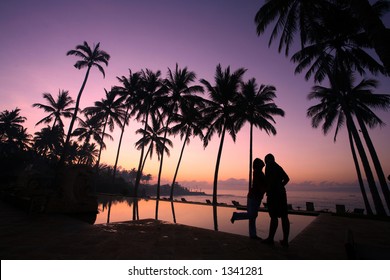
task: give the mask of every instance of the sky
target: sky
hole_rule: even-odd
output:
[[[73,67],[77,57],[66,56],[66,52],[87,41],[91,45],[100,42],[100,48],[111,55],[105,78],[96,68],[92,70],[81,100],[80,108],[84,108],[103,98],[106,90],[118,84],[117,77],[128,75],[130,68],[133,72],[143,69],[160,70],[165,78],[168,68],[174,69],[176,63],[196,73],[198,79],[205,79],[213,83],[216,66],[220,63],[223,68],[230,66],[233,71],[241,67],[247,68],[244,79],[256,78],[258,84],[275,85],[277,98],[273,101],[287,113],[284,118],[276,117],[277,136],[270,136],[260,129],[254,132],[254,157],[264,158],[266,154],[273,153],[277,161],[291,177],[291,185],[327,186],[356,184],[356,175],[345,128],[340,131],[337,141],[333,141],[334,129],[325,137],[320,129],[312,129],[310,120],[306,116],[306,110],[316,103],[306,100],[314,81],[305,81],[304,74],[294,75],[294,65],[287,57],[277,52],[277,43],[268,48],[269,30],[261,37],[257,36],[253,17],[264,1],[244,0],[200,0],[192,1],[168,0],[164,1],[156,0],[132,1],[118,0],[42,1],[4,0],[0,2],[0,111],[21,108],[21,115],[27,117],[26,127],[31,135],[44,127],[34,125],[46,115],[42,110],[32,107],[32,103],[43,103],[42,93],[48,92],[56,96],[59,90],[67,90],[75,100],[85,74],[85,69],[79,70]],[[210,187],[214,174],[219,138],[215,135],[208,147],[204,149],[201,141],[193,138],[186,148],[177,181],[186,186],[200,189]],[[249,175],[249,127],[245,126],[239,133],[235,144],[229,136],[225,138],[219,174],[220,185],[230,189],[244,184]],[[119,164],[122,168],[130,169],[138,166],[139,153],[133,145],[141,136],[134,133],[142,124],[132,121],[125,131]],[[390,150],[388,146],[390,113],[377,111],[378,115],[389,125],[371,130],[371,136],[386,174],[390,174]],[[163,183],[171,183],[182,143],[176,136],[170,157],[164,157]],[[107,143],[107,149],[103,151],[101,162],[114,165],[120,130],[116,128],[112,134],[114,141]],[[380,84],[375,93],[390,93],[390,78],[379,76]],[[156,158],[146,163],[144,172],[157,177],[158,163]],[[390,17],[388,14],[384,20],[386,26],[390,28]]]

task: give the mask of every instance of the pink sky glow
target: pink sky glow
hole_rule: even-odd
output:
[[[204,78],[213,84],[216,65],[220,62],[223,68],[230,66],[234,70],[240,67],[248,69],[243,80],[256,77],[258,84],[271,84],[277,88],[275,103],[286,112],[285,118],[276,117],[277,136],[270,136],[257,129],[254,135],[254,156],[262,158],[268,153],[272,153],[290,176],[292,185],[308,181],[318,183],[325,181],[343,183],[356,182],[356,176],[345,128],[341,130],[336,143],[333,142],[333,130],[326,138],[320,129],[313,129],[306,113],[307,108],[315,103],[306,100],[314,81],[304,81],[304,75],[294,75],[294,65],[283,55],[277,53],[277,43],[268,48],[269,34],[257,38],[253,17],[264,1],[211,1],[207,0],[187,1],[170,0],[166,1],[149,0],[145,1],[85,1],[37,1],[0,1],[0,110],[11,110],[17,107],[21,109],[21,115],[28,118],[26,125],[31,135],[43,128],[34,124],[45,116],[43,111],[32,107],[32,103],[43,102],[42,93],[49,92],[55,97],[60,89],[68,90],[75,100],[86,71],[73,68],[76,58],[66,56],[66,52],[86,40],[91,45],[100,41],[101,48],[111,55],[105,78],[95,68],[91,73],[81,100],[81,109],[104,97],[104,90],[118,84],[116,76],[128,76],[128,70],[137,71],[147,68],[162,71],[164,78],[168,68],[174,69],[176,62],[181,68],[186,66],[197,74],[198,79]],[[198,139],[193,139],[186,149],[177,181],[193,186],[204,186],[212,181],[219,142],[216,135],[205,150]],[[220,167],[219,180],[225,181],[231,178],[248,179],[249,129],[246,125],[239,133],[236,143],[226,136]],[[139,159],[139,153],[133,146],[140,136],[134,133],[142,124],[132,121],[125,133],[119,165],[127,169],[136,167]],[[374,129],[371,134],[386,175],[390,174],[390,150],[388,145],[390,130],[388,126]],[[163,173],[163,183],[171,182],[181,147],[181,141],[177,136],[169,158],[165,158]],[[120,133],[117,127],[113,133],[114,141],[107,143],[107,149],[103,151],[102,162],[113,165]],[[380,76],[380,85],[376,93],[390,93],[390,79]],[[145,165],[145,173],[150,173],[157,177],[158,163],[155,157]],[[385,123],[390,124],[390,114],[386,112],[377,112]],[[384,22],[389,27],[390,19],[388,15]]]

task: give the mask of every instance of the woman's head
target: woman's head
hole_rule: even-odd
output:
[[[264,167],[265,165],[263,161],[261,159],[257,158],[253,161],[253,168],[254,170],[258,170]]]

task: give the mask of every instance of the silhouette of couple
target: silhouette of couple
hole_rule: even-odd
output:
[[[283,233],[283,239],[279,243],[284,247],[288,247],[288,240],[290,228],[290,223],[288,217],[288,209],[285,185],[289,182],[289,178],[285,171],[275,161],[273,154],[268,154],[265,158],[265,164],[261,159],[257,158],[253,161],[253,176],[252,185],[249,190],[247,197],[247,212],[233,212],[231,222],[233,223],[237,220],[249,220],[249,235],[251,239],[263,240],[257,236],[256,225],[256,220],[261,202],[265,193],[267,196],[267,204],[270,218],[269,236],[261,242],[271,245],[274,245],[274,238],[278,225],[278,218],[281,218]],[[265,165],[265,175],[262,170]]]

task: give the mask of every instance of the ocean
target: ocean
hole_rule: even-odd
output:
[[[306,210],[306,202],[313,202],[316,211],[325,211],[336,212],[336,204],[345,205],[346,210],[351,212],[356,208],[365,208],[361,193],[358,191],[333,191],[331,190],[319,191],[287,190],[288,203],[291,204],[294,210]],[[239,190],[220,190],[217,199],[219,203],[225,203],[231,205],[233,200],[238,201],[241,205],[246,205],[246,192]],[[206,202],[207,199],[212,201],[212,195],[207,193],[207,195],[201,195],[179,196],[174,198],[178,200],[184,197],[187,201],[200,202]],[[263,202],[266,202],[266,197],[264,197]]]

